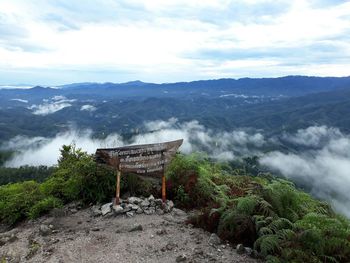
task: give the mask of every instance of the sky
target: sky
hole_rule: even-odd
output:
[[[123,82],[135,80],[158,83],[207,79],[253,77],[274,77],[290,75],[339,76],[350,76],[350,1],[328,0],[238,0],[234,1],[222,0],[83,0],[0,0],[0,85],[24,84],[43,85],[57,85],[78,82]]]

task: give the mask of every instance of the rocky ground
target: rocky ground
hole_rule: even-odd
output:
[[[123,202],[119,208],[108,203],[101,208],[96,206],[83,209],[77,204],[72,204],[34,221],[25,222],[13,229],[0,232],[0,262],[127,262],[217,262],[258,262],[247,254],[251,253],[242,246],[237,249],[233,248],[228,244],[224,243],[215,235],[189,225],[185,224],[188,214],[181,210],[174,208],[172,202],[168,202],[166,207],[157,206],[157,199],[136,199]]]

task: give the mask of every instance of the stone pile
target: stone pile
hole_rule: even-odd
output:
[[[147,198],[134,197],[130,197],[124,200],[121,199],[119,205],[115,205],[111,202],[103,205],[94,205],[91,209],[93,216],[112,216],[125,215],[132,218],[135,214],[141,214],[143,213],[147,215],[156,214],[161,215],[165,213],[169,213],[174,209],[174,204],[171,200],[167,200],[163,205],[162,199],[155,199],[153,195],[152,195]]]

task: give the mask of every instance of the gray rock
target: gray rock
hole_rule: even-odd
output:
[[[162,199],[155,199],[154,201],[157,206],[162,206],[163,202]]]
[[[100,206],[96,205],[95,205],[91,207],[91,211],[93,216],[96,217],[102,215],[102,210],[101,212]]]
[[[167,232],[165,228],[161,228],[163,229],[158,229],[156,232],[157,235],[163,235],[167,234]]]
[[[152,195],[151,194],[148,198],[149,203],[150,202],[155,200],[154,196]]]
[[[243,244],[238,244],[236,247],[236,252],[239,254],[244,254],[246,251],[245,246],[244,248]]]
[[[140,205],[142,208],[147,207],[151,206],[150,205],[150,202],[146,199],[142,201]]]
[[[169,241],[166,246],[166,249],[170,251],[176,248],[177,246],[177,244],[173,243],[175,242]]]
[[[149,209],[145,209],[143,210],[146,215],[151,215],[152,214],[150,210]]]
[[[113,208],[112,206],[114,213],[114,214],[119,215],[125,212],[124,211],[124,210],[122,206],[118,205],[113,205]]]
[[[53,232],[52,231],[47,225],[43,224],[41,226],[40,224],[39,231],[40,235],[45,236],[49,235]]]
[[[141,198],[135,197],[129,197],[128,199],[128,203],[132,204],[136,204],[136,205],[141,203],[143,200]]]
[[[181,255],[180,255],[176,258],[176,262],[183,262],[187,260],[187,257],[183,254]]]
[[[134,216],[134,212],[126,212],[127,217],[133,217]]]
[[[108,203],[107,203],[103,205],[102,204],[101,211],[103,216],[107,215],[107,214],[112,212],[111,205],[112,207],[112,202]]]
[[[143,229],[142,225],[140,224],[136,225],[135,225],[131,228],[130,228],[129,232],[140,231],[144,230]]]
[[[134,212],[137,214],[142,214],[143,212],[143,211],[140,207]]]
[[[253,251],[253,249],[249,247],[245,247],[245,250],[248,255],[251,255]]]
[[[174,208],[174,204],[173,201],[169,200],[167,200],[165,204],[164,211],[164,212],[168,213],[172,211],[171,210]]]
[[[156,214],[159,215],[163,215],[164,213],[165,212],[161,209],[156,209]]]
[[[130,209],[136,211],[139,207],[139,206],[134,204],[130,204],[126,206],[132,208]]]
[[[213,246],[217,246],[221,244],[221,239],[216,235],[218,234],[212,233],[208,241],[209,244]]]
[[[78,212],[78,210],[79,209],[74,208],[70,209],[70,212],[73,213],[73,214]]]

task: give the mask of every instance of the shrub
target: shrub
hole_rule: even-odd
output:
[[[28,213],[28,217],[32,219],[36,218],[45,213],[50,211],[51,209],[56,208],[62,207],[63,205],[62,201],[60,199],[50,196],[46,198],[41,200],[36,203],[30,208]]]
[[[113,171],[107,167],[96,164],[92,156],[78,149],[73,145],[68,146],[63,146],[61,150],[61,155],[57,169],[53,175],[41,185],[41,190],[47,195],[53,195],[54,197],[62,199],[64,202],[68,202],[76,200],[81,200],[86,203],[92,203],[105,201],[111,198],[115,189],[115,176]]]
[[[39,184],[33,181],[27,181],[25,182],[5,185],[0,187],[0,221],[7,224],[12,225],[22,219],[26,217],[30,209],[34,205],[39,201],[43,199],[43,195],[39,188]]]

